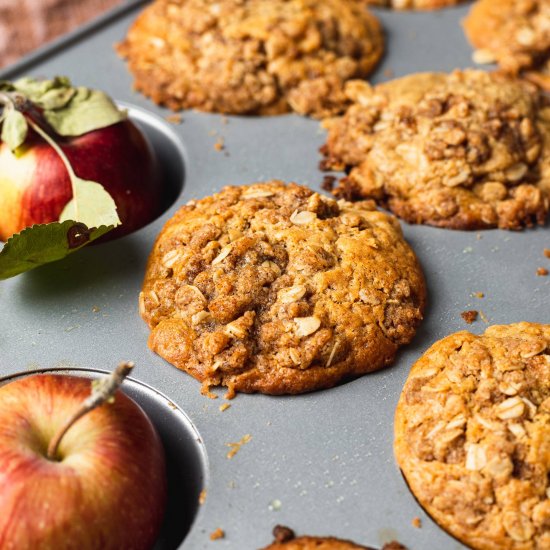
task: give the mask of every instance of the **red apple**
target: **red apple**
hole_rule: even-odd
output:
[[[153,220],[160,213],[163,190],[152,149],[138,128],[128,119],[107,127],[92,131],[78,137],[66,138],[57,135],[43,120],[40,125],[60,145],[78,177],[101,183],[114,199],[122,225],[106,235],[108,239],[132,232]],[[30,225],[57,221],[63,209],[72,197],[72,190],[69,176],[61,159],[51,146],[31,128],[24,145],[14,155],[5,143],[0,143],[0,241]]]
[[[165,460],[162,444],[150,420],[136,403],[118,390],[113,403],[103,405],[85,415],[72,425],[60,441],[56,460],[47,459],[47,448],[50,440],[90,393],[90,379],[63,375],[31,375],[0,387],[0,548],[22,550],[61,550],[71,548],[82,550],[138,550],[151,548],[157,537],[164,513],[166,498]]]

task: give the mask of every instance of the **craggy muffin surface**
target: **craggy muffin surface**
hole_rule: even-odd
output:
[[[474,3],[470,12],[464,23],[464,27],[468,38],[476,49],[473,59],[481,63],[489,63],[496,62],[506,71],[516,74],[524,71],[525,75],[550,91],[550,2],[546,0],[481,0]]]
[[[466,0],[366,0],[366,3],[373,6],[378,6],[400,10],[404,9],[425,10],[429,10],[442,8],[459,4]]]
[[[163,229],[151,253],[140,298],[140,312],[152,330],[148,344],[158,354],[204,383],[205,387],[223,385],[234,391],[291,394],[332,386],[345,378],[357,376],[390,365],[399,346],[411,340],[421,319],[425,301],[424,279],[414,253],[404,240],[398,221],[393,217],[376,210],[371,200],[352,204],[327,198],[301,186],[273,181],[244,187],[227,187],[219,193],[182,207]]]
[[[373,87],[361,81],[348,82],[346,90],[353,103],[342,117],[330,119],[325,123],[329,130],[327,143],[322,150],[326,157],[322,164],[325,169],[347,170],[350,174],[341,180],[336,193],[347,198],[371,198],[388,207],[398,216],[412,223],[422,223],[456,229],[474,229],[495,227],[515,229],[544,223],[548,214],[550,187],[550,109],[548,99],[531,84],[480,71],[468,70],[450,73],[427,73],[415,74]]]
[[[174,109],[189,108],[215,112],[241,114],[276,114],[293,110],[299,113],[318,117],[331,115],[342,110],[346,100],[341,84],[351,78],[364,78],[370,73],[383,53],[383,34],[377,19],[367,11],[362,0],[183,0],[176,2],[169,0],[156,0],[142,12],[119,47],[119,53],[128,59],[129,67],[135,78],[135,87],[156,102]]]
[[[465,331],[454,334],[435,343],[414,365],[399,400],[395,420],[395,455],[412,491],[426,511],[444,528],[472,548],[488,550],[541,550],[550,548],[550,332],[550,325],[519,323],[489,327],[483,335],[477,336]]]

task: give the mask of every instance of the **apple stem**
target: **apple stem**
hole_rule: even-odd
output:
[[[74,181],[77,176],[76,175],[67,157],[60,147],[51,136],[50,136],[37,124],[33,121],[27,118],[27,122],[35,132],[36,132],[52,147],[61,159],[69,175],[73,192],[73,196],[75,196],[75,188]],[[75,202],[75,217],[78,218],[78,206]]]
[[[92,381],[92,390],[90,395],[82,402],[80,406],[57,432],[50,442],[47,451],[47,458],[50,460],[56,460],[60,442],[69,429],[82,417],[91,411],[105,403],[109,403],[113,402],[115,394],[118,389],[124,380],[132,370],[134,366],[134,362],[121,362],[111,374],[103,378]]]

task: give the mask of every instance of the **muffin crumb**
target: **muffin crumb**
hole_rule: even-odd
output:
[[[476,310],[469,310],[461,313],[461,316],[467,324],[471,324],[475,321],[477,320],[478,315],[478,311]]]
[[[217,540],[225,538],[225,534],[224,530],[219,527],[213,531],[210,535],[210,540],[214,541]]]
[[[276,525],[273,530],[274,542],[280,543],[287,542],[295,538],[295,534],[293,530],[285,526],[280,525]]]
[[[247,444],[252,438],[251,434],[247,434],[242,437],[240,441],[232,443],[226,443],[226,446],[230,447],[230,451],[228,452],[226,456],[228,459],[232,459],[239,451],[243,445]]]

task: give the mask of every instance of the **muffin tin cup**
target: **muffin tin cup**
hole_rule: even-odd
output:
[[[156,219],[164,214],[179,198],[183,190],[185,177],[186,153],[182,141],[167,121],[148,110],[124,101],[116,101],[119,107],[126,110],[130,119],[142,132],[151,146],[155,159],[155,166],[163,186],[162,207]]]

